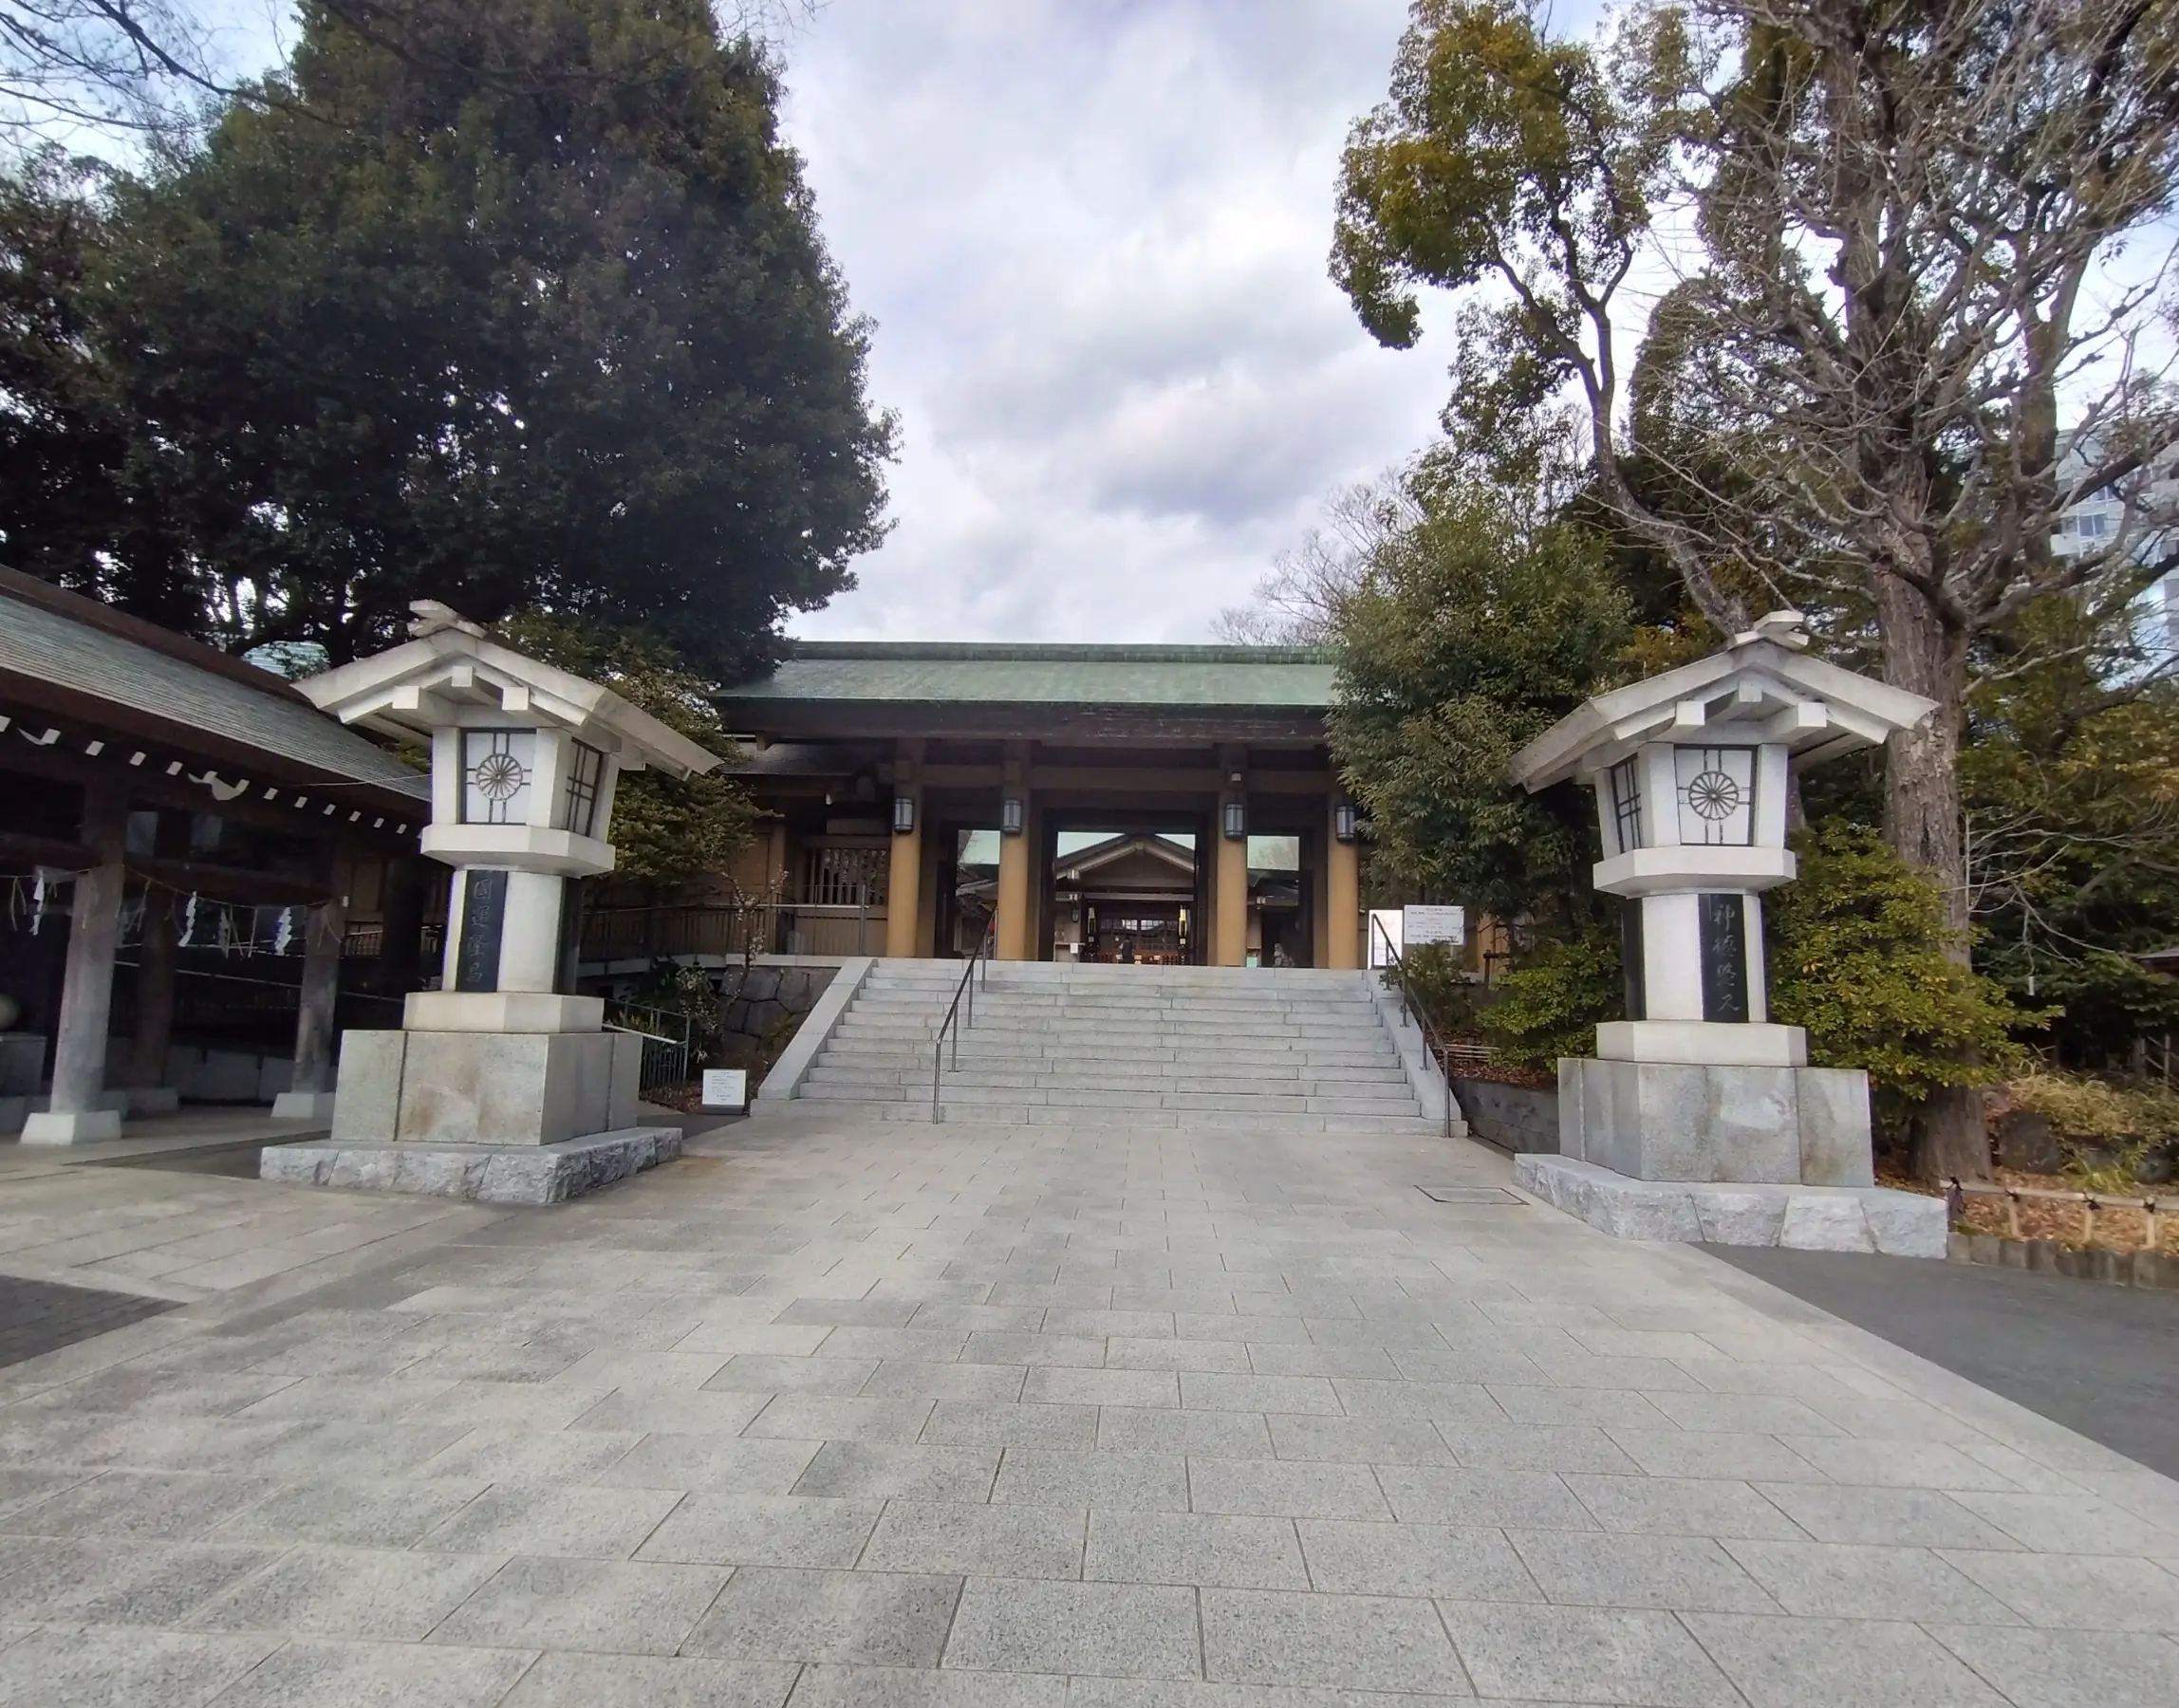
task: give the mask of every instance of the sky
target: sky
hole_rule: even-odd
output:
[[[1423,343],[1405,353],[1378,347],[1326,274],[1340,153],[1351,121],[1384,99],[1407,0],[757,0],[786,68],[785,135],[804,158],[825,239],[871,330],[870,399],[900,418],[900,459],[888,469],[890,536],[853,566],[861,586],[789,625],[803,638],[1197,642],[1315,522],[1337,489],[1380,474],[1429,442],[1450,383],[1451,307],[1425,299]],[[199,0],[237,69],[265,63],[291,34],[286,0]],[[1603,0],[1561,0],[1556,27],[1586,33]]]
[[[901,458],[889,471],[891,536],[855,565],[861,587],[790,626],[805,638],[1207,641],[1219,609],[1239,603],[1338,487],[1380,473],[1428,441],[1447,389],[1448,313],[1435,305],[1420,349],[1387,352],[1366,334],[1326,272],[1340,150],[1351,121],[1384,97],[1406,0],[830,0],[786,39],[786,135],[805,158],[824,232],[859,311],[872,318],[871,395],[901,418]]]

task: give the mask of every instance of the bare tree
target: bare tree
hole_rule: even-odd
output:
[[[1324,525],[1307,529],[1296,546],[1276,555],[1272,569],[1255,584],[1250,604],[1223,608],[1212,624],[1215,636],[1237,644],[1315,645],[1332,639],[1341,603],[1361,584],[1384,544],[1418,521],[1423,513],[1411,488],[1411,471],[1394,470],[1375,480],[1340,489],[1324,504]]]
[[[270,97],[250,80],[259,66],[238,63],[229,45],[248,41],[253,57],[263,46],[232,27],[223,29],[201,0],[0,0],[0,134],[27,142],[169,132],[208,101]],[[776,44],[817,12],[825,0],[717,0],[716,10],[725,32]],[[383,48],[400,53],[415,12],[432,0],[316,0],[320,9]],[[275,30],[287,9],[281,0],[266,0],[265,23]]]

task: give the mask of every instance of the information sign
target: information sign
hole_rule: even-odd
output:
[[[704,1069],[701,1075],[701,1105],[705,1111],[741,1112],[747,1108],[747,1071],[743,1069]]]
[[[1403,931],[1404,946],[1430,942],[1440,942],[1460,946],[1465,943],[1464,909],[1458,905],[1437,905],[1408,904],[1403,910]]]

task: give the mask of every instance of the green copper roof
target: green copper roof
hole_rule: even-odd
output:
[[[1320,712],[1332,704],[1335,670],[1331,651],[1324,648],[1214,645],[1064,645],[799,641],[772,675],[728,689],[723,702],[784,701],[1021,704],[1155,707],[1255,707]]]

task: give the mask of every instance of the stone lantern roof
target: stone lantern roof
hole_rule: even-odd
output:
[[[1511,779],[1533,793],[1569,778],[1591,779],[1648,742],[1777,744],[1801,762],[1822,761],[1858,749],[1881,745],[1891,733],[1919,727],[1937,710],[1934,701],[1807,656],[1802,615],[1783,610],[1767,615],[1719,651],[1701,659],[1592,698],[1522,749],[1512,761]]]
[[[721,763],[719,757],[597,683],[523,655],[488,638],[483,630],[435,601],[412,603],[414,639],[395,648],[303,679],[293,685],[313,704],[343,721],[396,737],[429,741],[434,730],[467,724],[543,723],[570,733],[632,770],[654,765],[679,777],[710,770]]]

